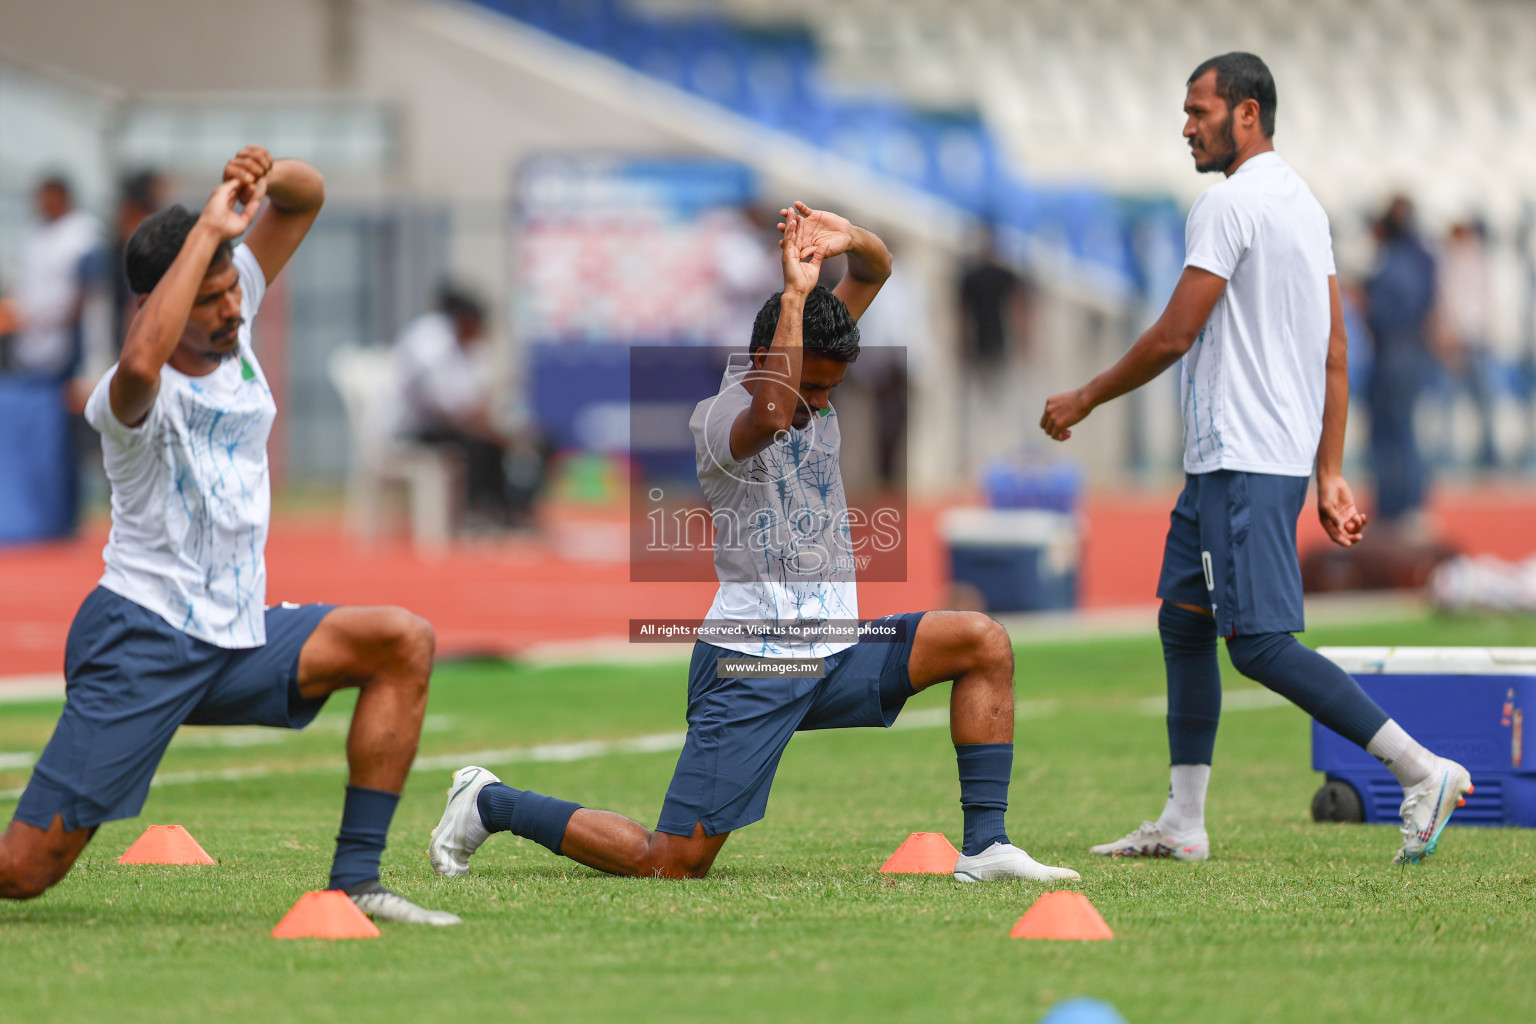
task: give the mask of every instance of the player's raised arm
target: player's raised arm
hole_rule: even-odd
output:
[[[1336,276],[1329,276],[1330,332],[1327,359],[1323,421],[1316,463],[1319,518],[1331,540],[1346,548],[1362,539],[1367,517],[1356,505],[1350,488],[1342,473],[1343,453],[1349,398],[1348,364],[1347,359],[1348,340],[1344,322],[1342,299]]]
[[[848,271],[832,293],[843,302],[855,320],[862,316],[891,274],[892,256],[882,240],[872,232],[852,224],[847,219],[828,211],[814,210],[797,200],[793,205],[794,211],[800,219],[801,245],[802,253],[815,250],[823,260],[844,253],[848,254]],[[791,211],[785,208],[780,214],[787,219]],[[779,223],[780,231],[784,230],[787,223]]]
[[[1227,283],[1225,279],[1208,271],[1193,267],[1186,267],[1162,315],[1132,346],[1116,364],[1081,388],[1053,396],[1047,402],[1040,426],[1053,439],[1065,442],[1071,435],[1070,428],[1085,418],[1097,406],[1138,388],[1154,379],[1188,352],[1209,318]]]
[[[248,199],[239,210],[241,183],[230,179],[214,191],[170,267],[144,301],[128,332],[108,394],[113,415],[126,426],[138,426],[148,414],[159,391],[161,370],[174,353],[185,331],[194,303],[222,301],[223,292],[201,294],[205,279],[221,245],[241,235],[249,226],[266,190],[264,179],[247,188]],[[239,293],[236,289],[233,308],[238,317]]]
[[[754,354],[754,380],[752,405],[741,412],[732,426],[730,441],[732,457],[738,460],[746,459],[769,447],[780,433],[791,428],[800,401],[799,388],[803,365],[803,322],[806,297],[816,286],[823,257],[819,252],[802,246],[803,223],[797,214],[788,213],[780,243],[784,283],[779,320],[769,347]]]
[[[246,147],[226,164],[223,180],[240,182],[242,202],[262,180],[270,206],[258,218],[244,241],[262,268],[267,284],[274,281],[309,231],[325,199],[324,180],[319,171],[307,163],[294,159],[274,160],[264,147],[253,145]]]

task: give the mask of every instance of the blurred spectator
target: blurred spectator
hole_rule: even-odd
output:
[[[1452,384],[1446,403],[1448,410],[1461,391],[1470,395],[1478,412],[1480,427],[1480,442],[1477,465],[1490,470],[1499,464],[1494,429],[1494,367],[1490,344],[1491,289],[1485,229],[1480,223],[1465,221],[1453,225],[1440,253],[1438,305],[1445,336],[1439,348]],[[1447,430],[1442,443],[1449,447],[1451,433]]]
[[[489,377],[478,352],[484,337],[485,317],[482,304],[464,291],[445,286],[440,294],[437,310],[409,322],[395,343],[395,367],[398,398],[393,435],[400,439],[454,450],[462,460],[466,487],[463,502],[467,527],[507,527],[513,518],[504,461],[506,439],[496,430],[485,382]]]
[[[21,251],[13,313],[18,322],[9,361],[12,371],[43,376],[64,382],[79,365],[82,348],[81,328],[85,307],[101,271],[101,227],[94,215],[74,209],[70,185],[62,176],[51,176],[40,182],[35,194],[39,222],[27,236]]]
[[[1384,525],[1413,526],[1424,505],[1427,484],[1425,467],[1415,433],[1415,411],[1429,364],[1430,323],[1436,294],[1436,268],[1434,259],[1415,230],[1411,203],[1405,196],[1394,197],[1374,228],[1378,245],[1376,266],[1365,284],[1366,319],[1373,345],[1373,361],[1367,389],[1371,411],[1370,458],[1377,485],[1377,514]]]
[[[910,381],[924,379],[928,366],[929,310],[922,282],[905,269],[892,243],[894,259],[890,278],[859,322],[861,348],[900,347],[900,352],[867,351],[851,378],[867,384],[872,393],[876,436],[876,468],[879,483],[886,488],[905,484],[908,411],[911,398]]]
[[[715,237],[715,264],[722,305],[721,322],[713,344],[734,348],[743,346],[750,338],[756,316],[766,298],[783,286],[777,246],[776,220],[765,207],[746,206],[727,215]]]
[[[163,178],[154,170],[143,170],[121,179],[110,259],[110,270],[113,287],[113,321],[112,348],[115,355],[120,350],[135,309],[135,302],[124,272],[124,252],[129,239],[142,221],[165,205],[166,186]]]
[[[966,415],[963,434],[967,464],[974,461],[979,454],[975,449],[978,437],[993,433],[1004,418],[1002,405],[1007,401],[1009,372],[1016,346],[1022,344],[1022,313],[1027,295],[1024,280],[999,260],[994,232],[989,226],[979,231],[970,261],[963,268],[958,289],[961,320],[961,360],[967,399],[961,403]]]

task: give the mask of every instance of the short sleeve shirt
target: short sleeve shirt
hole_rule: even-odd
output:
[[[705,639],[729,650],[760,657],[823,657],[852,646],[852,642],[793,642],[778,630],[785,625],[824,622],[850,623],[857,620],[857,596],[847,502],[840,470],[840,430],[835,409],[813,417],[804,429],[791,429],[765,450],[739,462],[731,456],[730,431],[739,414],[751,406],[752,396],[743,385],[744,371],[734,367],[726,372],[719,394],[697,405],[689,424],[695,440],[698,477],[715,523],[715,566],[720,585],[707,619],[762,627],[761,638],[740,642]]]
[[[104,554],[103,587],[151,611],[193,637],[224,648],[252,648],[265,644],[265,547],[270,517],[270,484],[266,446],[277,408],[251,343],[251,324],[266,290],[264,271],[244,244],[233,251],[243,298],[237,352],[209,374],[191,378],[168,365],[162,368],[159,392],[144,422],[133,428],[120,423],[110,407],[110,386],[116,364],[100,380],[86,405],[86,420],[101,434],[105,468],[111,488],[112,529]]]
[[[1290,476],[1310,475],[1321,433],[1330,322],[1329,278],[1336,273],[1327,214],[1298,175],[1274,152],[1251,157],[1233,175],[1199,196],[1187,219],[1185,264],[1224,277],[1228,285],[1182,364],[1181,394],[1185,437],[1184,469],[1193,474],[1225,469]]]

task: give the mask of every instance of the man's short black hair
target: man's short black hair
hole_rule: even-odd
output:
[[[155,288],[178,256],[199,216],[179,204],[174,204],[145,218],[130,238],[125,250],[124,269],[131,290],[137,295],[147,295]],[[227,240],[220,243],[209,265],[211,269],[232,258],[232,244]]]
[[[1228,104],[1229,112],[1246,99],[1254,99],[1258,104],[1261,130],[1266,138],[1273,138],[1277,98],[1274,80],[1266,64],[1258,56],[1244,52],[1231,52],[1207,60],[1198,66],[1188,79],[1187,85],[1192,84],[1209,71],[1216,70],[1215,92]]]
[[[456,321],[472,320],[484,323],[485,318],[485,307],[478,297],[462,287],[454,284],[444,284],[438,289],[437,306],[439,311]]]
[[[802,330],[802,340],[805,351],[843,363],[852,363],[858,358],[860,336],[857,322],[842,301],[823,285],[817,285],[806,297]],[[750,351],[754,353],[770,346],[779,322],[782,292],[777,292],[768,299],[757,314],[752,333]]]
[[[149,169],[143,169],[121,179],[119,190],[120,203],[136,205],[141,210],[152,213],[156,207],[162,180],[156,171]]]

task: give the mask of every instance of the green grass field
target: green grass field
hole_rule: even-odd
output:
[[[465,926],[441,930],[385,925],[380,941],[273,941],[268,931],[301,892],[325,884],[344,780],[340,750],[350,702],[337,700],[308,732],[183,730],[141,818],[104,826],[70,877],[39,901],[0,905],[0,1021],[438,1020],[443,1019],[830,1021],[1035,1021],[1055,1002],[1085,994],[1113,1002],[1130,1023],[1231,1021],[1528,1021],[1536,1005],[1536,836],[1513,830],[1452,829],[1422,868],[1389,865],[1399,837],[1391,827],[1317,826],[1308,815],[1314,789],[1305,716],[1232,675],[1209,805],[1214,859],[1204,864],[1099,861],[1085,847],[1118,835],[1160,810],[1166,784],[1159,645],[1151,638],[1020,647],[1019,714],[1010,834],[1040,859],[1077,867],[1086,892],[1118,934],[1110,943],[1011,941],[1006,933],[1039,892],[1024,884],[964,886],[945,878],[880,876],[878,865],[910,831],[961,833],[955,767],[936,692],[913,701],[915,728],[800,735],[785,754],[766,820],[731,838],[709,879],[689,883],[610,879],[505,834],[483,848],[466,880],[436,879],[422,853],[457,754],[675,732],[683,728],[683,665],[557,668],[449,664],[437,672],[419,769],[407,787],[384,863],[384,879],[420,902],[461,913]],[[541,760],[506,755],[492,766],[511,782],[654,822],[676,754],[614,753],[561,762]],[[1310,632],[1312,644],[1536,644],[1531,623],[1416,621]],[[185,825],[220,863],[212,868],[120,867],[115,858],[150,823]],[[0,706],[0,753],[41,750],[57,705]],[[0,767],[0,791],[23,786],[27,771]]]

